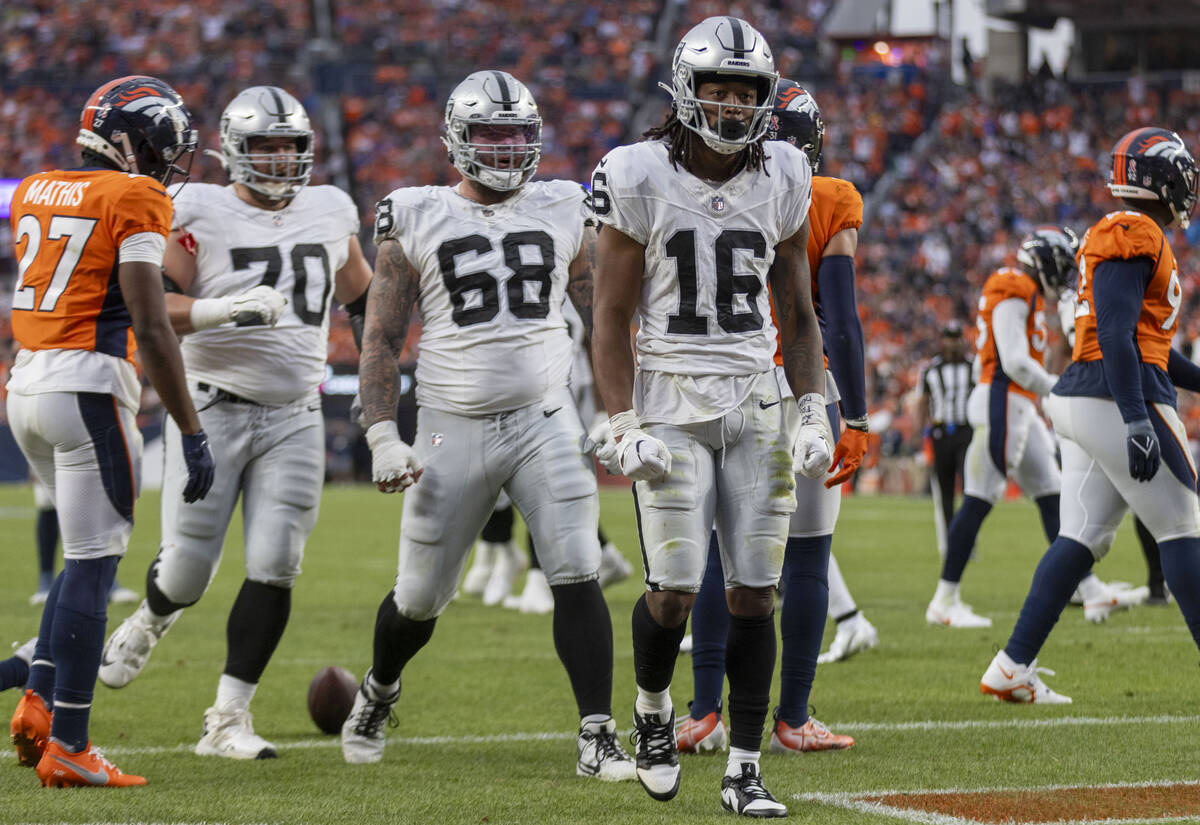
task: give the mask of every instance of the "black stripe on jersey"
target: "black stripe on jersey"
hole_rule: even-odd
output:
[[[741,25],[741,21],[736,18],[730,17],[726,17],[731,27],[733,36],[733,48],[736,58],[744,59],[746,51],[745,36]]]
[[[276,111],[268,113],[275,115],[278,119],[280,123],[287,123],[287,113],[278,89],[276,87],[270,86],[268,89],[274,101],[276,107]]]
[[[493,71],[492,73],[499,86],[500,92],[500,100],[504,111],[512,111],[515,100],[511,98],[511,93],[502,73],[498,71]]]

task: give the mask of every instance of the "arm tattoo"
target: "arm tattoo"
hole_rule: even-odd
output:
[[[810,392],[824,393],[825,389],[820,330],[812,305],[810,277],[808,270],[806,249],[801,245],[793,243],[780,248],[771,270],[772,289],[782,346],[782,355],[789,385],[797,397]]]
[[[578,312],[583,322],[585,339],[590,339],[593,327],[593,281],[596,268],[596,248],[597,234],[594,228],[585,227],[580,250],[570,267],[567,291],[572,303]]]
[[[380,246],[368,299],[360,363],[360,392],[365,418],[368,425],[395,418],[399,398],[398,361],[403,349],[410,321],[419,293],[419,275],[405,256],[399,244],[394,241],[384,241]]]

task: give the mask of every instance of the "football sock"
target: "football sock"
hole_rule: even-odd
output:
[[[43,608],[38,637],[26,682],[26,689],[31,690],[41,697],[47,709],[53,709],[53,692],[56,670],[51,651],[51,637],[58,598],[64,575],[60,573],[55,579],[50,588]]]
[[[30,663],[15,655],[0,662],[0,692],[12,688],[25,686],[30,672]]]
[[[636,685],[649,693],[667,691],[671,682],[679,647],[686,630],[687,622],[682,622],[679,626],[670,628],[662,626],[652,617],[644,593],[635,604],[632,616],[632,636]]]
[[[781,685],[779,716],[788,726],[797,727],[807,722],[809,697],[815,675],[826,618],[829,595],[827,576],[832,535],[806,537],[790,537],[787,541],[783,570],[788,596],[781,607]]]
[[[1094,563],[1094,558],[1089,548],[1074,540],[1059,535],[1044,554],[1035,571],[1029,592],[1023,605],[1017,622],[1004,650],[1017,663],[1028,665],[1034,660],[1070,598],[1084,576],[1089,573]]]
[[[158,585],[157,580],[160,557],[156,557],[148,569],[146,577],[146,593],[145,602],[152,613],[161,618],[165,618],[178,611],[190,606],[196,602],[182,603],[175,602],[165,595]]]
[[[692,661],[694,692],[689,712],[693,719],[699,720],[720,708],[725,676],[726,639],[729,628],[729,614],[724,585],[724,579],[716,535],[712,533],[704,576],[691,613],[691,626],[693,638]]]
[[[1135,517],[1134,525],[1147,566],[1148,576],[1147,583],[1152,597],[1161,597],[1165,594],[1163,587],[1165,579],[1161,562],[1160,549],[1155,539],[1141,520]]]
[[[673,708],[669,688],[661,691],[648,691],[638,686],[638,693],[635,703],[635,712],[641,715],[660,714]]]
[[[1161,542],[1159,546],[1163,571],[1166,577],[1166,582],[1180,607],[1188,627],[1197,645],[1200,646],[1200,538],[1190,537]]]
[[[607,536],[602,528],[598,526],[597,533],[598,540],[601,546],[602,547],[609,543],[609,541]]]
[[[830,554],[828,560],[827,582],[828,586],[828,615],[836,621],[841,622],[857,614],[858,608],[848,589],[835,557]]]
[[[1057,538],[1060,522],[1059,512],[1060,500],[1060,495],[1056,493],[1037,498],[1035,502],[1038,507],[1044,532],[1048,542],[1052,542]]]
[[[974,496],[964,496],[962,503],[949,526],[947,544],[947,551],[942,570],[941,579],[951,582],[960,582],[965,568],[970,559],[980,527],[993,505]]]
[[[219,678],[215,706],[219,708],[223,708],[235,703],[248,706],[256,691],[257,683],[248,682],[236,677],[223,673]]]
[[[224,673],[248,683],[258,683],[286,628],[291,609],[291,589],[249,580],[245,580],[230,612],[227,623],[227,657]]]
[[[751,763],[757,767],[759,765],[761,750],[750,750],[731,746],[730,748],[725,775],[734,777],[741,776],[743,763]]]
[[[39,578],[39,591],[48,589],[54,577],[56,551],[59,537],[59,527],[57,519],[57,510],[51,509],[38,510],[35,532],[37,547]]]
[[[764,723],[767,715],[771,683],[776,659],[776,641],[773,611],[763,616],[731,616],[726,655],[726,670],[729,681],[728,708],[731,746],[753,751],[760,748]],[[820,613],[824,619],[824,604]]]
[[[513,508],[510,506],[494,510],[481,531],[482,540],[494,543],[505,543],[512,539],[514,520]]]
[[[65,561],[51,634],[51,647],[54,652],[56,667],[51,735],[72,752],[82,751],[88,743],[88,721],[104,640],[108,593],[119,561],[118,557],[108,556],[101,558]]]
[[[431,638],[437,619],[414,620],[400,614],[394,600],[394,592],[390,590],[378,609],[373,648],[373,677],[379,685],[391,685],[399,682],[402,669],[407,663]]]
[[[553,632],[555,648],[567,672],[581,717],[597,714],[611,716],[612,673],[613,669],[613,635],[610,615],[597,580],[588,581],[550,587],[554,597]]]

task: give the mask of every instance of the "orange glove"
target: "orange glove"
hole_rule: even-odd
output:
[[[835,448],[832,465],[829,472],[839,471],[825,482],[825,487],[831,488],[847,481],[857,471],[868,449],[869,436],[867,432],[847,427],[842,434]],[[837,470],[840,463],[841,469]]]

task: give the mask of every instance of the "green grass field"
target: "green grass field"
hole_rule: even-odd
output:
[[[121,768],[148,776],[149,787],[122,791],[48,791],[13,759],[0,760],[0,822],[417,823],[729,823],[717,797],[724,758],[684,757],[682,792],[670,803],[653,802],[636,784],[577,779],[574,772],[575,709],[569,686],[553,650],[550,616],[526,616],[463,599],[447,609],[429,646],[409,666],[384,762],[373,766],[344,765],[335,737],[321,736],[306,714],[306,686],[320,666],[339,663],[360,677],[369,663],[374,613],[394,574],[400,500],[365,488],[327,487],[295,595],[291,624],[253,703],[256,730],[282,747],[277,760],[249,763],[194,757],[202,713],[211,704],[224,655],[224,619],[242,578],[240,526],[229,536],[227,557],[207,596],[174,626],[138,680],[120,692],[98,686],[91,734]],[[1198,654],[1175,606],[1116,613],[1105,626],[1085,623],[1080,609],[1067,610],[1040,661],[1059,672],[1046,680],[1076,703],[1057,707],[1008,706],[980,697],[977,680],[1010,630],[1044,544],[1033,506],[1024,501],[999,505],[986,525],[964,586],[964,598],[996,622],[990,631],[956,631],[927,627],[922,616],[940,569],[927,499],[847,498],[833,548],[858,602],[880,631],[880,648],[820,669],[811,699],[818,718],[858,740],[850,751],[788,757],[766,754],[762,765],[769,789],[791,806],[791,816],[812,823],[884,823],[884,817],[792,798],[797,794],[898,789],[1017,787],[1196,779]],[[32,494],[27,487],[0,487],[0,562],[6,572],[0,604],[4,640],[24,640],[36,632],[40,611],[26,604],[34,582]],[[623,731],[629,729],[634,695],[629,615],[642,586],[637,576],[605,591],[613,614],[616,657],[614,712]],[[158,497],[148,493],[139,503],[139,520],[120,579],[140,592],[158,537]],[[638,556],[630,496],[623,490],[603,492],[604,526],[635,564]],[[1099,575],[1141,584],[1145,569],[1127,524]],[[678,712],[684,713],[691,689],[690,659],[681,655],[672,691]],[[18,693],[0,694],[0,713],[11,715]],[[132,608],[111,609],[110,629]]]

